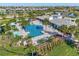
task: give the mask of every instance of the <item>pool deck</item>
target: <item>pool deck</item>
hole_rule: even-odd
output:
[[[52,36],[50,34],[46,33],[45,34],[38,36],[31,38],[32,42],[32,44],[37,45],[38,45],[37,41],[44,38]]]
[[[19,23],[17,23],[16,26],[20,33],[23,38],[25,38],[29,33],[30,32],[25,32],[24,28],[23,30]]]

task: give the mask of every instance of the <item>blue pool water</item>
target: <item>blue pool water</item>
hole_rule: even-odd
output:
[[[33,37],[38,36],[44,34],[41,32],[43,29],[43,27],[39,25],[27,25],[29,26],[25,26],[23,27],[26,32],[28,31],[29,33],[30,31],[29,36]]]

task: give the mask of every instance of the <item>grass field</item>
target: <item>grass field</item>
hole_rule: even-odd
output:
[[[65,43],[55,46],[51,52],[49,52],[49,56],[53,56],[51,55],[56,56],[79,56],[79,55],[76,50],[77,49],[68,45],[64,42]]]
[[[34,46],[26,47],[26,48],[22,46],[20,47],[14,47],[6,46],[8,47],[3,48],[5,47],[0,47],[0,56],[16,56],[14,55],[19,56],[27,56],[28,54],[28,53],[32,52],[35,47]]]
[[[48,52],[48,55],[51,56],[79,56],[79,55],[76,51],[76,48],[72,47],[71,47],[64,42],[63,44],[58,45],[54,47],[52,51]],[[28,47],[24,49],[23,47],[12,48],[10,47],[4,48],[0,47],[0,55],[3,56],[9,56],[22,55],[27,55],[30,51],[31,53],[31,49],[34,47],[29,47],[28,49]]]
[[[12,19],[1,19],[0,22],[0,24],[5,24],[11,20]]]

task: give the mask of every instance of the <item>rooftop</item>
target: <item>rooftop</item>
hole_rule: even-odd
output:
[[[60,26],[65,25],[69,26],[74,25],[76,26],[77,24],[75,22],[76,19],[74,18],[64,17],[63,19],[63,16],[59,15],[54,15],[50,17],[49,20],[50,22]]]

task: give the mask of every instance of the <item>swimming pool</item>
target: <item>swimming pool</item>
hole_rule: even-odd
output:
[[[30,33],[28,35],[32,37],[38,36],[44,34],[41,32],[43,29],[43,27],[39,25],[28,25],[23,27],[26,32],[28,31]]]

